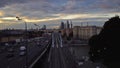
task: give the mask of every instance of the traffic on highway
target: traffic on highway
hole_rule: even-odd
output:
[[[21,41],[17,39],[16,42],[10,42],[0,43],[0,68],[90,68],[94,68],[98,67],[105,68],[101,66],[103,65],[98,64],[94,64],[89,61],[88,53],[89,49],[89,47],[81,41],[83,43],[79,43],[73,44],[72,42],[68,41],[65,42],[65,39],[63,39],[61,33],[57,32],[54,32],[49,35],[44,37],[37,37],[29,39],[24,39]]]
[[[18,41],[17,39],[17,42],[12,42],[0,43],[0,62],[1,60],[0,64],[0,68],[25,68],[27,65],[27,68],[32,64],[41,53],[46,46],[47,46],[50,40],[51,36],[49,38],[45,37],[39,37],[28,39],[27,38],[27,42],[25,41]]]

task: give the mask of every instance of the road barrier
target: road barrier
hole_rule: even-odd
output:
[[[28,68],[33,68],[34,66],[41,58],[47,51],[50,45],[51,41],[50,41],[42,52],[38,57]]]

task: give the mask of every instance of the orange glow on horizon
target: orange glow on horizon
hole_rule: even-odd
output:
[[[4,14],[4,12],[2,11],[0,11],[0,16],[3,16]]]

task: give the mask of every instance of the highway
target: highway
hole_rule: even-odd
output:
[[[20,51],[19,49],[21,45],[22,46],[25,45],[25,42],[20,42],[22,43],[18,44],[11,45],[10,49],[11,47],[14,48],[14,53],[13,51],[14,56],[9,58],[6,57],[8,52],[7,53],[7,49],[5,49],[5,51],[1,53],[0,54],[0,68],[25,68],[26,62],[26,55],[21,56],[19,55]],[[27,64],[28,66],[32,64],[41,53],[48,43],[49,40],[50,42],[50,39],[49,38],[45,38],[35,39],[35,38],[31,40],[29,39],[30,40],[27,44],[28,46],[28,50],[27,48],[28,52],[27,57],[28,55],[27,59],[28,57]],[[39,41],[39,45],[38,43]],[[4,47],[6,47],[5,45]]]
[[[67,48],[65,48],[62,42],[62,39],[60,34],[58,33],[53,33],[52,36],[52,43],[49,54],[48,59],[49,64],[49,68],[77,68],[77,64],[75,62],[74,58],[71,54]]]
[[[91,61],[87,60],[84,58],[82,57],[85,56],[87,54],[88,54],[89,49],[85,47],[85,46],[89,47],[85,44],[84,45],[80,43],[79,45],[74,44],[74,45],[70,43],[70,44],[63,43],[65,42],[63,40],[60,33],[54,32],[49,37],[45,37],[39,38],[38,37],[30,39],[29,40],[27,44],[28,46],[28,50],[27,48],[28,55],[27,53],[28,57],[27,58],[28,58],[27,62],[28,68],[96,68],[96,66],[100,66],[100,68],[105,68],[104,66],[98,63],[91,63]],[[0,46],[1,47],[0,50],[3,49],[5,50],[1,52],[0,53],[0,68],[25,68],[26,65],[26,55],[21,56],[19,55],[20,51],[20,46],[23,46],[27,43],[23,42],[18,43],[20,44],[14,44],[8,47],[9,46]],[[3,47],[12,48],[14,48],[14,56],[9,58],[7,57],[6,56],[8,52],[6,48]],[[76,53],[72,52],[74,49],[74,52],[76,51]],[[78,58],[75,56],[79,56]],[[71,49],[72,47],[72,51]]]

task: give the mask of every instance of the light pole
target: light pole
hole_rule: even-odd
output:
[[[40,33],[40,26],[37,24],[33,24],[38,27],[39,27],[38,34],[41,34]],[[40,42],[40,37],[39,40]],[[40,35],[38,35],[38,36],[39,36]]]
[[[20,21],[24,22],[25,26],[25,41],[26,53],[26,64],[25,68],[28,68],[28,48],[27,43],[28,45],[27,38],[27,25],[26,21],[19,17],[16,17],[18,21]]]
[[[40,26],[37,24],[33,24],[38,27],[39,27],[39,31],[40,30]]]

